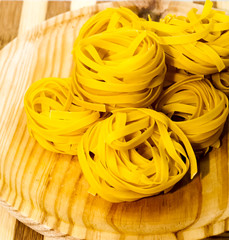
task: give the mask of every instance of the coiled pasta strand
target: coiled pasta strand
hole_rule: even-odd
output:
[[[74,155],[77,154],[77,147],[82,135],[83,135],[87,128],[100,119],[100,113],[95,111],[89,110],[81,107],[74,104],[70,89],[71,85],[71,78],[62,79],[60,78],[44,78],[33,83],[26,92],[24,99],[24,105],[27,116],[27,123],[30,133],[38,142],[41,146],[48,150],[55,152]]]
[[[86,23],[82,28],[74,45],[73,53],[75,64],[75,69],[73,75],[73,92],[78,96],[89,106],[94,102],[102,111],[111,111],[116,108],[129,107],[145,107],[149,106],[154,102],[161,92],[166,71],[165,58],[163,49],[155,40],[153,34],[145,30],[141,30],[141,24],[142,20],[125,8],[118,9],[108,9],[101,12]]]
[[[186,135],[195,150],[205,150],[211,146],[216,147],[220,146],[219,138],[223,130],[224,124],[228,115],[228,98],[224,93],[214,88],[208,79],[201,79],[197,76],[187,76],[186,80],[175,83],[165,90],[155,104],[155,109],[164,113],[178,125]]]
[[[177,69],[171,66],[169,66],[168,65],[167,70],[165,77],[164,84],[164,89],[168,88],[168,87],[177,82],[181,82],[187,80],[187,78],[189,79],[200,80],[204,78],[204,75],[202,75],[192,74],[182,69]]]
[[[111,32],[119,28],[133,29],[140,30],[144,30],[144,28],[142,24],[142,22],[146,21],[145,19],[141,18],[131,10],[127,8],[123,7],[119,7],[121,8],[108,8],[96,14],[89,19],[81,28],[78,36],[74,44],[73,50],[80,40],[94,35],[106,31]]]
[[[197,173],[197,167],[195,155],[191,146],[187,138],[177,125],[162,113],[157,112],[151,109],[141,108],[124,108],[114,111],[112,116],[102,121],[95,124],[86,131],[81,140],[78,149],[78,158],[83,172],[90,185],[90,192],[96,194],[109,201],[113,202],[132,201],[143,197],[150,196],[166,191],[176,184],[185,174],[191,165],[191,178]]]
[[[208,76],[210,80],[215,87],[223,92],[228,96],[229,96],[229,68],[228,68],[224,71],[213,74],[209,76]]]

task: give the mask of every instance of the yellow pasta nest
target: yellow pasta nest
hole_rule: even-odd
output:
[[[24,106],[26,111],[28,128],[31,134],[38,142],[41,146],[48,150],[55,152],[75,155],[77,152],[77,147],[81,137],[88,127],[90,126],[100,118],[99,112],[88,110],[74,104],[70,90],[71,78],[64,79],[56,78],[45,78],[33,83],[27,91],[24,100]]]
[[[117,27],[121,18],[117,17],[120,12],[128,10],[122,8],[117,10],[112,10],[112,15],[107,15],[110,11],[104,11],[99,14],[99,18],[92,18],[82,29],[74,46],[73,52],[75,64],[75,70],[73,74],[73,92],[80,97],[82,101],[86,102],[88,106],[92,103],[96,103],[101,111],[110,111],[117,108],[130,107],[148,107],[157,99],[162,89],[166,69],[164,52],[161,46],[155,41],[154,37],[149,31],[143,30],[135,29],[135,22],[138,27],[141,22],[136,15],[133,21],[133,26],[128,26],[131,24],[126,19],[128,15],[124,19],[121,27]],[[102,26],[103,31],[96,25],[106,25],[106,30]]]
[[[158,41],[162,45],[166,55],[166,63],[180,69],[184,69],[193,74],[202,74],[207,75],[222,71],[224,69],[229,66],[229,40],[228,42],[229,34],[229,17],[223,12],[212,9],[212,3],[210,0],[206,0],[202,13],[198,14],[195,8],[191,9],[186,16],[177,16],[169,14],[158,22],[151,21],[144,23],[146,28],[150,29],[156,33]]]
[[[113,115],[106,119],[95,124],[86,131],[79,144],[78,151],[78,157],[83,172],[90,185],[90,193],[99,195],[103,198],[111,202],[132,201],[140,198],[157,194],[163,191],[167,191],[185,175],[191,164],[191,177],[195,176],[197,169],[195,155],[191,146],[187,138],[180,128],[165,115],[151,109],[141,108],[124,108],[113,112]]]
[[[228,115],[228,100],[226,95],[222,92],[214,88],[208,79],[200,79],[197,75],[196,80],[194,76],[187,76],[186,80],[174,83],[164,91],[156,103],[155,109],[164,113],[176,123],[178,127],[180,127],[186,135],[195,150],[202,150],[211,146],[216,147],[220,146],[219,138],[223,130],[224,124]]]

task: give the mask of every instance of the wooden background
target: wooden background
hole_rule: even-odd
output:
[[[0,50],[8,43],[16,37],[21,34],[35,25],[45,20],[64,12],[77,9],[83,6],[93,5],[96,1],[94,0],[84,0],[62,1],[35,0],[15,1],[8,1],[0,0]],[[4,208],[0,207],[0,240],[52,240],[52,238],[45,237],[36,232],[28,227],[17,220],[7,212]],[[229,1],[215,1],[213,6],[229,10]],[[224,239],[229,239],[229,233],[225,233],[217,237],[208,238],[214,240]],[[202,4],[203,2],[199,3]]]

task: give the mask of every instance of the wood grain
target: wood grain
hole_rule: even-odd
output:
[[[17,221],[10,213],[6,211],[6,209],[1,206],[0,207],[0,240],[13,240],[14,238],[15,230],[15,226]]]
[[[166,239],[198,239],[222,233],[229,230],[229,178],[228,155],[228,124],[226,125],[221,148],[214,151],[199,163],[200,172],[191,183],[188,176],[174,188],[172,192],[165,195],[144,199],[131,203],[112,204],[98,197],[93,197],[87,193],[88,185],[82,174],[76,157],[54,154],[44,150],[29,136],[26,125],[26,118],[23,108],[23,96],[28,86],[37,79],[47,76],[54,76],[65,77],[70,74],[72,67],[71,47],[83,22],[97,11],[110,6],[117,6],[118,3],[107,3],[100,6],[77,12],[65,14],[42,24],[32,31],[22,35],[0,52],[0,70],[2,74],[0,78],[1,89],[0,87],[1,102],[0,111],[1,115],[0,122],[0,172],[1,176],[0,185],[0,195],[3,202],[1,203],[8,211],[2,213],[7,219],[11,219],[10,229],[3,239],[42,239],[46,240],[61,239],[79,239],[139,239],[143,240]],[[73,4],[61,2],[46,2],[39,10],[35,10],[35,24],[43,21],[43,19],[52,17],[59,13],[75,8]],[[35,25],[27,26],[22,22],[20,26],[20,32],[24,33]],[[30,227],[28,227],[9,216],[9,212]],[[174,11],[180,11],[176,4],[172,7]],[[12,68],[12,63],[16,65],[16,68]],[[25,17],[32,19],[30,14]],[[38,231],[48,237],[43,237]],[[221,238],[229,237],[223,234]],[[22,16],[26,15],[25,9]],[[24,9],[29,8],[24,5]]]
[[[38,233],[34,231],[31,231],[31,229],[22,223],[18,221],[16,223],[15,230],[15,234],[13,239],[16,240],[28,239],[39,240],[43,240],[43,236]]]
[[[0,49],[4,47],[10,41],[17,36],[21,15],[22,8],[23,4],[23,1],[0,1],[0,38],[1,36],[0,43]],[[42,239],[43,236],[33,230],[22,223],[20,223],[3,208],[1,207],[0,218],[1,222],[0,227],[1,231],[0,238],[1,240],[21,239],[19,240],[28,239]],[[39,12],[43,17],[46,12],[46,19],[53,17],[59,14],[70,10],[70,2],[62,2],[56,1],[54,2],[48,2],[47,9],[43,8],[41,10],[45,13]],[[36,19],[32,18],[30,20],[30,26],[36,25],[36,24],[44,20],[43,18],[39,18],[39,22]],[[28,10],[33,13],[34,7]],[[23,15],[22,19],[26,20],[27,16],[26,17]]]
[[[69,1],[49,1],[48,4],[47,8],[46,19],[48,19],[62,13],[66,12],[70,10],[71,2]]]
[[[88,0],[80,1],[75,0],[71,1],[71,10],[75,10],[83,7],[92,6],[96,4],[96,0]]]
[[[0,1],[0,49],[2,49],[5,45],[16,37],[18,33],[18,29],[20,21],[22,5],[23,5],[23,1]]]
[[[47,8],[48,0],[37,1],[25,0],[24,0],[23,5],[20,21],[20,23],[18,33],[19,35],[24,33],[29,30],[33,27],[45,20],[46,12]]]

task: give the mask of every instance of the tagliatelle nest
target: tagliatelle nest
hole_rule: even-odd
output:
[[[141,20],[135,15],[132,19],[132,24],[128,21],[131,15],[125,15],[127,10],[123,8],[116,10],[112,10],[113,15],[107,15],[112,11],[109,9],[98,14],[99,18],[93,18],[83,26],[74,46],[73,53],[75,64],[75,69],[73,75],[73,92],[88,104],[92,103],[96,103],[100,105],[99,111],[110,111],[114,109],[125,107],[148,107],[157,99],[162,89],[166,69],[164,52],[161,46],[156,42],[154,37],[149,31],[141,30]]]
[[[191,9],[186,16],[178,16],[169,14],[158,22],[151,21],[144,23],[145,27],[155,32],[159,43],[162,45],[166,55],[166,63],[179,69],[183,69],[194,74],[202,74],[206,75],[215,73],[221,71],[229,66],[229,40],[228,42],[229,34],[229,17],[223,12],[212,9],[212,3],[210,0],[206,0],[202,13],[198,14],[196,9]]]
[[[71,78],[64,79],[56,78],[44,78],[32,84],[25,94],[24,104],[27,115],[27,122],[28,128],[31,134],[39,143],[43,147],[48,150],[55,152],[75,155],[77,152],[77,147],[81,137],[87,129],[90,126],[100,118],[99,112],[97,112],[83,108],[74,104],[70,89],[71,89]]]
[[[137,109],[133,108],[125,108],[114,112],[112,116],[98,123],[89,128],[82,138],[78,148],[78,158],[83,172],[91,187],[89,191],[94,194],[96,193],[106,200],[113,202],[132,201],[144,197],[154,195],[169,189],[183,177],[187,171],[191,162],[191,176],[193,177],[197,171],[195,155],[191,146],[185,134],[167,117],[162,113],[157,112],[151,109],[141,108]]]
[[[186,80],[180,81],[173,84],[165,90],[155,104],[155,109],[164,113],[175,122],[181,128],[188,138],[195,150],[198,150],[210,147],[210,146],[219,147],[219,137],[223,130],[224,124],[228,115],[228,98],[224,93],[214,88],[208,79],[202,79],[198,76],[186,76]]]

